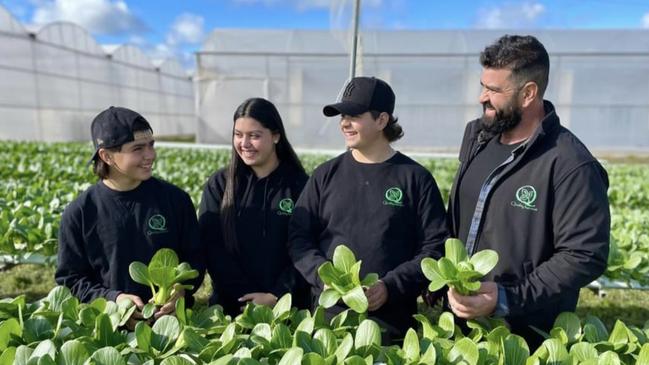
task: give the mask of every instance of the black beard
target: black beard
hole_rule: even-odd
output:
[[[522,121],[522,112],[519,108],[513,107],[509,107],[510,111],[501,110],[497,110],[494,119],[488,119],[483,112],[483,116],[480,119],[480,123],[484,131],[496,135],[510,130],[516,127]],[[483,103],[483,111],[487,106]]]

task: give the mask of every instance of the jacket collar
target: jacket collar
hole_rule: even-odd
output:
[[[533,145],[536,141],[541,139],[552,132],[560,125],[560,121],[553,104],[545,99],[544,102],[545,117],[541,121],[541,122],[532,135],[528,140],[527,145]]]

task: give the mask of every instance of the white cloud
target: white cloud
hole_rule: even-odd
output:
[[[522,12],[525,18],[529,20],[534,20],[544,13],[545,9],[544,5],[539,3],[526,3],[522,5]]]
[[[195,14],[187,13],[183,13],[174,19],[173,23],[169,27],[163,42],[155,44],[149,43],[144,38],[137,36],[130,37],[130,43],[137,45],[153,60],[175,59],[180,62],[184,69],[191,72],[195,69],[195,57],[193,53],[195,46],[203,41],[205,36],[204,25],[204,18]]]
[[[646,13],[645,13],[642,19],[642,27],[645,28],[649,28],[649,12],[648,12]]]
[[[498,29],[507,28],[523,28],[535,26],[540,17],[544,14],[546,10],[543,4],[536,2],[527,2],[522,4],[508,4],[498,7],[489,8],[489,9],[484,8],[479,11],[478,18],[475,27],[480,28]]]
[[[291,6],[299,11],[303,11],[315,9],[329,9],[338,5],[353,6],[353,1],[349,0],[233,0],[234,4],[245,5],[262,5],[266,7],[283,6]],[[365,0],[361,3],[363,7],[378,7],[383,4],[383,0]]]
[[[200,16],[188,13],[184,13],[177,17],[172,25],[168,34],[166,40],[169,45],[188,44],[197,44],[203,41],[205,35],[204,28],[204,18]]]
[[[147,29],[146,25],[138,18],[131,13],[126,3],[122,0],[48,0],[46,1],[35,1],[35,8],[32,20],[35,24],[44,24],[55,21],[69,21],[81,25],[92,33],[106,35],[115,35],[141,32]]]

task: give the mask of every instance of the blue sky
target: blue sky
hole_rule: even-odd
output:
[[[344,26],[351,15],[351,0],[115,0],[0,0],[1,4],[23,23],[34,29],[45,23],[57,20],[67,20],[82,25],[102,44],[118,44],[129,43],[137,45],[153,58],[177,57],[187,68],[192,68],[193,54],[213,28],[274,28],[329,29],[331,25],[338,27]],[[520,29],[543,28],[594,29],[649,29],[649,0],[528,0],[522,1],[488,0],[362,0],[363,7],[361,24],[364,29],[459,29],[494,28]],[[331,17],[339,11],[342,15]]]

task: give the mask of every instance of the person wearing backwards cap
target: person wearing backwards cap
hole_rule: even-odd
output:
[[[156,158],[153,133],[148,121],[135,111],[119,107],[110,107],[97,115],[91,125],[91,133],[95,151],[91,159],[98,182],[79,195],[63,212],[59,233],[58,263],[55,275],[56,282],[67,287],[84,303],[102,297],[115,302],[128,298],[141,310],[152,294],[150,288],[132,281],[129,274],[129,264],[134,261],[148,263],[158,249],[165,247],[173,249],[179,256],[180,260],[187,262],[202,274],[205,268],[203,248],[200,243],[195,209],[187,193],[175,186],[152,176],[153,164]],[[170,302],[160,308],[153,318],[174,312],[176,298],[172,298]],[[135,320],[141,318],[141,313],[136,311],[127,325],[132,328]],[[203,279],[200,274],[192,283],[196,289]],[[191,305],[192,299],[188,292],[184,294]]]
[[[365,292],[368,302],[369,317],[379,322],[387,331],[384,342],[390,342],[403,337],[407,329],[413,325],[412,315],[416,313],[416,300],[426,285],[426,280],[421,271],[420,262],[424,257],[440,257],[447,234],[444,204],[434,178],[425,168],[405,155],[393,149],[390,144],[403,136],[403,130],[394,116],[395,96],[388,83],[373,77],[355,77],[345,85],[340,102],[325,106],[323,112],[327,117],[341,115],[340,126],[348,151],[316,168],[296,204],[289,230],[289,253],[296,267],[311,285],[315,301],[324,288],[316,270],[327,260],[331,260],[336,246],[343,244],[349,247],[362,262],[361,277],[372,272],[379,274],[380,280]],[[342,311],[344,307],[340,303],[328,310],[329,316]]]

